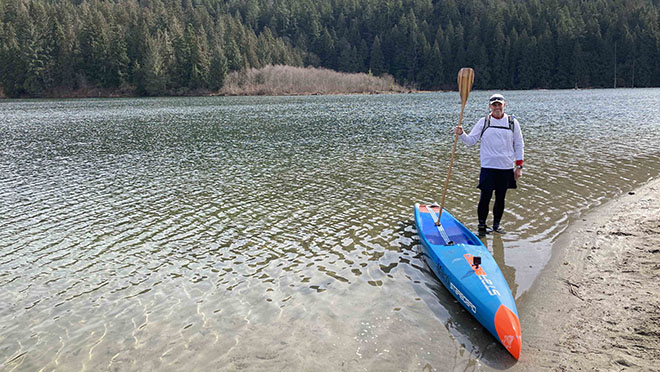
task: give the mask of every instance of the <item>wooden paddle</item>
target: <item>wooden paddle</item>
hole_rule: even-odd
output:
[[[474,72],[472,68],[462,68],[458,73],[457,79],[459,92],[461,99],[461,109],[458,122],[458,126],[461,127],[465,106],[474,82]],[[441,204],[436,225],[440,226],[440,219],[444,206],[445,198],[450,178],[458,137],[456,133],[453,145],[447,176],[441,201]]]

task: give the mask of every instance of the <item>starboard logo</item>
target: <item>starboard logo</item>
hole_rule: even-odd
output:
[[[503,345],[506,349],[510,349],[512,344],[514,340],[514,336],[509,335],[505,335],[501,340],[501,341]]]
[[[465,254],[464,256],[467,261],[470,265],[480,280],[482,284],[491,296],[501,296],[500,292],[496,288],[493,282],[487,278],[486,274],[482,267],[475,267],[473,263],[473,256],[470,254]]]
[[[454,287],[454,284],[450,282],[450,290],[454,292],[458,297],[465,305],[467,307],[474,313],[476,314],[476,306],[473,304],[471,302],[455,285]]]

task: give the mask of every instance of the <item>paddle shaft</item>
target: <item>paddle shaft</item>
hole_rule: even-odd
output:
[[[458,86],[461,99],[461,109],[458,122],[458,126],[461,127],[465,106],[471,90],[474,79],[474,71],[470,68],[462,68],[458,74]],[[455,133],[455,136],[450,159],[447,176],[445,183],[441,201],[440,209],[436,223],[436,225],[440,225],[440,219],[444,206],[447,191],[451,174],[458,137],[459,135]]]
[[[459,135],[456,134],[454,139],[452,151],[450,160],[449,164],[447,177],[445,183],[441,201],[441,205],[436,224],[440,225],[440,219],[444,206],[447,191],[451,175],[455,152]],[[461,126],[464,111],[465,103],[462,104],[462,105],[458,123],[458,126]]]

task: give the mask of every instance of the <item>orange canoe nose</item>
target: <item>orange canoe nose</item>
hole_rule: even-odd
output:
[[[501,343],[510,353],[517,361],[520,355],[522,343],[520,324],[518,317],[508,308],[502,304],[496,313],[494,321],[497,334]]]

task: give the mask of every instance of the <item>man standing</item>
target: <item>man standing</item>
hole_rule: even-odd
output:
[[[522,176],[524,149],[523,137],[519,123],[514,117],[503,113],[506,103],[502,94],[493,94],[489,100],[490,114],[478,121],[469,134],[465,134],[462,127],[458,126],[454,128],[455,134],[459,135],[462,141],[469,146],[475,145],[481,139],[480,150],[481,169],[478,187],[481,191],[478,207],[478,230],[479,236],[485,236],[489,229],[486,224],[490,201],[495,191],[495,200],[493,208],[493,231],[500,233],[505,233],[500,224],[504,210],[506,193],[509,188],[513,189],[517,188],[516,180]]]

